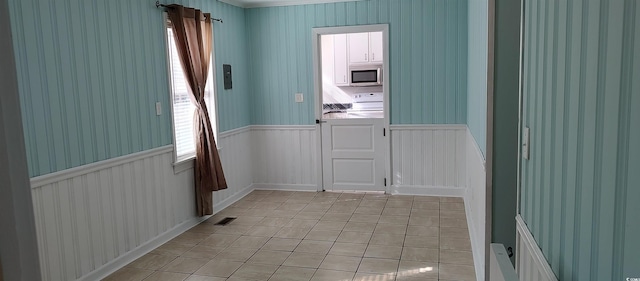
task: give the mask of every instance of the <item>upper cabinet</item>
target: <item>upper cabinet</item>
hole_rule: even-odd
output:
[[[333,36],[334,50],[334,74],[333,72],[334,80],[334,84],[337,86],[349,86],[348,75],[347,47],[347,38],[346,34],[337,34]]]
[[[352,33],[347,35],[349,55],[349,64],[374,63],[382,63],[383,61],[382,32],[373,32],[369,33]]]
[[[382,32],[371,32],[369,37],[369,48],[371,56],[370,61],[373,62],[378,63],[382,63],[383,61],[383,41]]]

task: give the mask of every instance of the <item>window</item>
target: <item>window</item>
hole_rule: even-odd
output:
[[[178,55],[172,28],[170,23],[167,19],[167,38],[170,88],[172,105],[175,162],[177,163],[194,158],[195,154],[194,115],[195,107],[191,100],[191,96]],[[215,84],[213,72],[213,67],[214,63],[212,59],[210,64],[207,81],[205,88],[205,99],[214,133],[214,136],[217,140],[217,115],[215,103]]]

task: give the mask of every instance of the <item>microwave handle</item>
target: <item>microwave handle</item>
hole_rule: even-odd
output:
[[[381,84],[381,80],[379,79],[381,79],[380,74],[381,76],[381,68],[378,68],[377,71],[377,84],[381,85],[379,84]]]

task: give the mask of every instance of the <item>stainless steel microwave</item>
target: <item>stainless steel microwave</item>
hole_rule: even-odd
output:
[[[349,70],[350,84],[352,86],[377,86],[382,85],[382,65],[361,65],[357,66],[350,66]]]

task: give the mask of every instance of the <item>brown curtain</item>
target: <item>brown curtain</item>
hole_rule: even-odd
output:
[[[213,131],[205,101],[205,89],[212,49],[212,33],[211,16],[196,9],[184,7],[180,5],[170,5],[167,10],[169,18],[172,23],[177,50],[192,96],[192,101],[196,108],[194,116],[194,124],[196,145],[195,183],[197,212],[199,216],[213,214],[212,192],[227,188],[227,186],[215,141]]]

